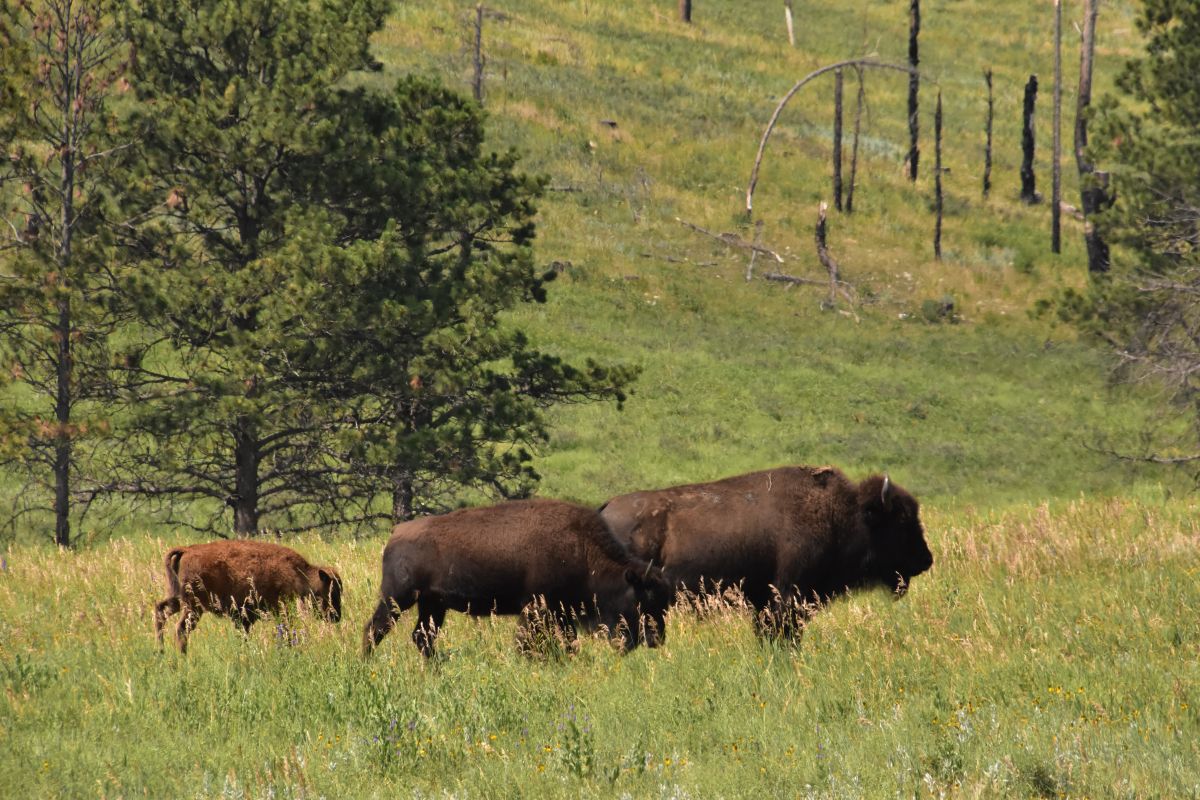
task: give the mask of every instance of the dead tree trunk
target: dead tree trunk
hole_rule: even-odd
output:
[[[853,201],[856,183],[857,165],[862,116],[865,104],[865,82],[862,68],[856,68],[858,87],[854,125],[852,137],[852,150],[850,163],[848,184],[846,188],[845,213],[850,214],[853,210]]]
[[[826,269],[829,275],[829,293],[827,304],[829,308],[835,307],[839,280],[838,273],[838,265],[829,253],[827,243],[827,203],[821,202],[819,206],[818,219],[815,231],[815,241],[817,253],[820,262]]]
[[[943,207],[944,209],[942,178],[943,171],[942,164],[942,130],[943,118],[942,97],[940,89],[937,95],[935,110],[935,206],[936,217],[934,239],[934,251],[935,259],[940,261],[942,256],[941,244],[943,221]]]
[[[838,69],[835,73],[834,90],[833,158],[833,194],[835,207],[839,212],[843,210],[842,195],[842,142],[843,120],[843,71]]]
[[[1096,228],[1094,216],[1112,204],[1112,199],[1108,194],[1108,173],[1097,171],[1094,165],[1088,160],[1087,149],[1088,142],[1087,117],[1090,105],[1096,22],[1098,13],[1097,0],[1084,0],[1084,23],[1082,33],[1080,73],[1075,126],[1074,145],[1077,165],[1080,176],[1082,212],[1085,220],[1084,228],[1088,257],[1089,273],[1106,273],[1111,265],[1109,249]]]
[[[987,111],[985,125],[985,159],[982,186],[982,194],[985,199],[989,196],[991,185],[992,153],[994,109],[993,78],[993,71],[989,68],[983,73],[987,88]]]
[[[910,73],[908,95],[908,117],[910,137],[910,149],[907,159],[907,168],[910,179],[915,182],[918,176],[919,148],[919,125],[918,106],[919,76],[918,72],[919,58],[918,40],[920,28],[920,15],[919,0],[910,0],[910,28],[908,49]]]
[[[1031,75],[1025,87],[1023,109],[1022,148],[1024,154],[1020,171],[1021,183],[1021,200],[1026,203],[1033,204],[1040,202],[1041,198],[1036,189],[1036,182],[1034,170],[1035,142],[1034,117],[1038,87],[1037,75]]]
[[[790,46],[795,47],[793,10],[793,0],[784,0],[785,10],[785,20],[789,43]]]
[[[1062,79],[1061,40],[1062,16],[1061,0],[1055,0],[1054,39],[1054,67],[1052,157],[1052,195],[1051,210],[1052,214],[1051,249],[1054,254],[1059,254],[1061,250],[1061,115]]]
[[[483,15],[484,9],[482,4],[478,4],[476,8],[476,14],[474,30],[473,63],[473,93],[475,101],[482,106],[483,98],[483,79],[484,61],[482,53],[482,37]]]
[[[692,4],[691,0],[679,0],[678,6],[680,19],[683,22],[691,24],[692,19]]]

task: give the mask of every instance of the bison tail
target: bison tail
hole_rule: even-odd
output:
[[[177,547],[168,551],[165,557],[164,562],[166,578],[171,596],[179,596],[182,592],[182,588],[178,574],[180,561],[186,549],[185,547]]]

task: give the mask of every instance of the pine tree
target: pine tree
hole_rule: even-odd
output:
[[[97,400],[107,395],[110,335],[120,320],[103,232],[108,196],[115,182],[115,162],[123,149],[110,103],[122,84],[124,41],[110,21],[111,5],[103,0],[9,0],[0,5],[0,191],[4,201],[0,241],[0,384],[11,382],[25,387],[0,408],[0,462],[19,465],[35,492],[21,491],[15,516],[45,508],[43,497],[51,494],[55,523],[54,541],[62,547],[72,544],[72,499],[80,493],[81,449],[109,424]]]
[[[228,506],[238,535],[259,531],[265,517],[276,530],[375,517],[383,495],[405,514],[427,506],[449,486],[486,485],[520,493],[534,476],[523,444],[543,437],[537,410],[552,401],[618,396],[630,373],[592,365],[580,371],[532,349],[520,334],[502,326],[499,314],[516,303],[543,298],[543,278],[532,265],[533,207],[542,182],[516,172],[513,155],[484,155],[482,123],[476,106],[420,81],[404,81],[391,93],[346,89],[344,77],[367,64],[366,39],[383,18],[379,5],[362,0],[300,1],[142,0],[125,19],[138,53],[135,86],[142,104],[134,119],[144,132],[143,168],[131,182],[144,221],[129,230],[126,243],[142,268],[126,288],[150,334],[130,353],[125,392],[135,419],[112,488],[154,498],[209,498],[210,517],[191,524],[217,528]]]
[[[359,243],[331,255],[308,280],[332,290],[319,296],[310,317],[322,320],[322,331],[307,338],[286,366],[292,386],[335,403],[341,414],[337,435],[326,438],[325,454],[347,470],[328,503],[353,505],[355,519],[409,519],[414,513],[444,510],[465,486],[508,497],[526,494],[539,477],[529,465],[532,449],[547,438],[541,411],[556,403],[614,399],[620,404],[635,371],[588,362],[582,369],[534,348],[523,334],[504,323],[501,315],[519,303],[545,300],[545,283],[556,275],[535,269],[532,256],[534,201],[544,182],[516,172],[514,155],[484,155],[482,115],[476,104],[426,82],[405,79],[388,98],[359,91],[342,96],[344,125],[337,150],[312,167],[312,184],[320,183]]]
[[[1107,98],[1097,109],[1097,135],[1089,156],[1110,166],[1116,204],[1099,219],[1102,236],[1125,247],[1114,252],[1115,275],[1097,279],[1091,297],[1075,302],[1075,312],[1116,347],[1120,376],[1133,381],[1153,381],[1168,389],[1175,408],[1188,420],[1191,433],[1182,440],[1147,437],[1146,447],[1135,458],[1159,463],[1188,464],[1200,459],[1200,341],[1195,334],[1200,322],[1200,87],[1200,6],[1186,0],[1145,0],[1137,25],[1147,38],[1146,55],[1128,62],[1117,85],[1132,103]]]

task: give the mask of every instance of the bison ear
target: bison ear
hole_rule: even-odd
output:
[[[317,571],[321,582],[322,586],[327,588],[334,585],[340,585],[341,581],[336,572],[325,568],[319,567]]]
[[[881,492],[881,502],[885,511],[890,511],[894,494],[890,478],[885,472]]]

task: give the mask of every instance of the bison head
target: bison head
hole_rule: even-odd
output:
[[[899,597],[905,593],[912,578],[926,571],[932,566],[933,557],[925,540],[923,527],[920,521],[918,503],[911,494],[891,482],[887,476],[871,476],[859,485],[859,506],[870,537],[870,579],[888,585]]]
[[[329,622],[340,622],[342,610],[342,580],[337,571],[330,567],[318,567],[317,572],[319,586],[314,593],[318,609]]]
[[[621,614],[626,624],[621,625],[625,651],[629,651],[644,642],[647,647],[656,647],[665,641],[665,614],[675,593],[661,570],[650,563],[643,567],[639,565],[626,569],[624,576],[632,596],[628,598],[634,606]],[[630,628],[633,620],[637,620],[636,630]]]

